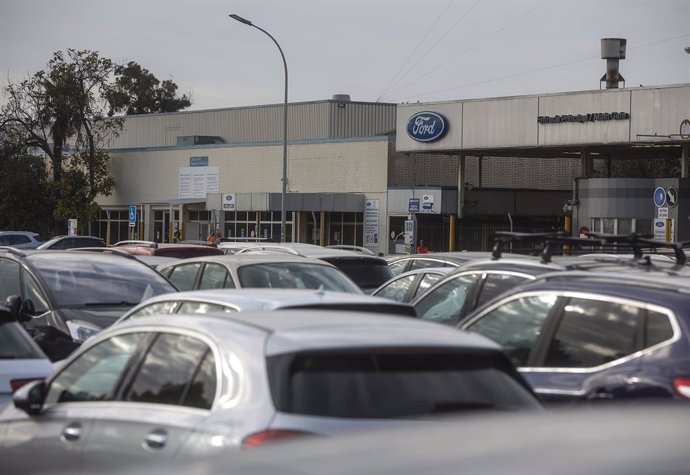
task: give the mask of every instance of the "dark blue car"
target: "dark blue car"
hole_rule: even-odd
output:
[[[644,273],[575,272],[571,271],[542,276],[529,283],[513,289],[477,309],[458,323],[459,328],[479,333],[500,343],[524,376],[546,402],[561,402],[642,398],[690,399],[690,278]]]

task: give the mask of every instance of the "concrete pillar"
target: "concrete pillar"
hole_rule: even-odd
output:
[[[593,174],[593,159],[590,154],[588,150],[583,150],[581,153],[581,176],[585,178],[591,178]]]

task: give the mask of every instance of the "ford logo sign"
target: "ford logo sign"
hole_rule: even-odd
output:
[[[444,136],[447,131],[448,127],[446,119],[440,114],[428,111],[423,111],[412,115],[408,120],[406,130],[409,137],[418,142],[432,142],[438,140]]]
[[[664,227],[665,225],[665,223],[661,221],[657,221],[655,224],[656,227]]]

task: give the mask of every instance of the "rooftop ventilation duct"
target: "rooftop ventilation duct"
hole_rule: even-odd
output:
[[[606,89],[618,88],[620,82],[623,82],[623,88],[625,80],[619,71],[619,59],[625,59],[626,44],[627,40],[620,38],[603,38],[601,41],[601,58],[607,60],[607,67],[606,74],[600,80],[600,82],[606,82]]]

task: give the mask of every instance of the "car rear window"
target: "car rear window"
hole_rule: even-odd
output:
[[[382,259],[350,258],[323,258],[322,260],[326,261],[336,266],[355,282],[362,290],[369,291],[373,291],[393,277],[393,275],[386,261]]]
[[[213,247],[189,248],[161,247],[156,249],[154,254],[158,256],[163,256],[184,259],[186,258],[197,257],[224,255],[223,250]]]
[[[458,411],[482,409],[515,409],[534,408],[540,406],[535,397],[524,385],[504,357],[499,352],[463,352],[456,349],[444,350],[373,350],[303,352],[267,357],[270,386],[275,406],[279,411],[305,415],[344,418],[399,418]]]

